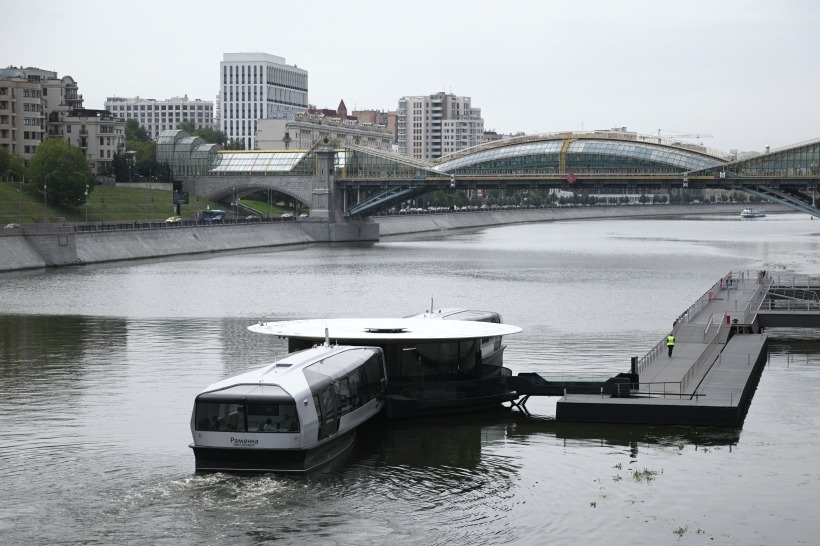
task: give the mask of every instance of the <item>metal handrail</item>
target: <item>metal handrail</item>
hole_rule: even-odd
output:
[[[713,338],[711,339],[706,348],[690,368],[681,380],[682,386],[682,390],[686,388],[694,377],[699,374],[702,367],[711,358],[713,358],[712,352],[714,347],[721,344],[721,333],[730,326],[723,321],[722,320]]]
[[[766,301],[766,311],[785,311],[789,313],[796,312],[801,312],[820,311],[820,302],[814,301],[777,300],[779,305],[773,305],[775,301],[770,299]],[[763,310],[762,304],[759,310]]]
[[[682,382],[677,382],[666,381],[662,382],[639,382],[637,391],[640,394],[648,396],[657,395],[661,395],[665,398],[667,395],[680,397],[684,395],[683,391]],[[667,389],[667,385],[678,386],[678,393],[671,392]],[[657,386],[660,385],[662,390],[653,392],[653,386]],[[648,387],[646,391],[642,390],[644,386]]]

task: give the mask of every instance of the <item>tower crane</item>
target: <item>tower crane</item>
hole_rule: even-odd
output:
[[[667,130],[662,129],[658,129],[658,137],[659,141],[664,138],[672,140],[679,139],[693,139],[710,138],[713,136],[710,134],[696,133],[693,134]],[[661,134],[666,133],[668,134]]]

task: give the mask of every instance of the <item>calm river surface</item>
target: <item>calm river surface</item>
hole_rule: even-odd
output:
[[[673,320],[727,271],[819,274],[820,222],[791,213],[752,221],[726,217],[566,222],[509,226],[424,239],[393,240],[366,246],[303,246],[267,252],[225,254],[203,259],[134,263],[0,275],[0,542],[10,544],[572,544],[816,544],[819,539],[820,471],[820,334],[814,330],[771,330],[770,355],[742,429],[555,424],[555,399],[530,400],[531,418],[509,412],[372,425],[342,461],[309,476],[195,474],[189,422],[194,395],[211,382],[284,355],[284,342],[245,330],[258,320],[356,316],[406,316],[434,306],[494,309],[524,332],[507,338],[506,364],[514,371],[628,371],[631,356],[643,355],[668,332]]]

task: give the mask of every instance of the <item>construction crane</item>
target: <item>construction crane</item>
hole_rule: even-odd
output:
[[[701,134],[703,133],[689,134],[680,132],[661,129],[658,129],[658,140],[665,139],[673,140],[680,139],[693,139],[710,138],[713,136],[710,134]],[[661,134],[663,133],[668,133],[665,135]]]

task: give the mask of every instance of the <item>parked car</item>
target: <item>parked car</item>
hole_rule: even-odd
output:
[[[6,225],[5,224],[4,229],[13,229],[22,227],[18,224],[16,223],[10,223]]]
[[[292,213],[288,212],[281,214],[280,218],[292,218],[294,217]]]
[[[165,220],[166,224],[179,224],[182,222],[182,218],[179,216],[174,216],[170,217]]]

